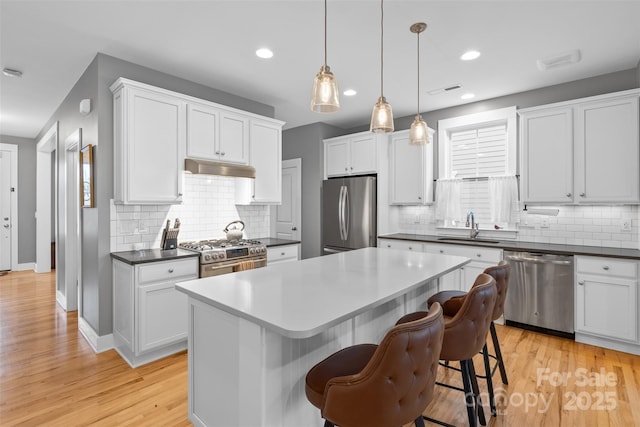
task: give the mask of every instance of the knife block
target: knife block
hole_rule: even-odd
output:
[[[172,228],[168,229],[164,229],[163,232],[161,242],[161,250],[169,250],[176,249],[178,245],[177,241],[177,237],[179,232],[179,228]]]

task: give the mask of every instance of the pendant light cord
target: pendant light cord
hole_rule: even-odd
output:
[[[327,61],[327,0],[324,0],[324,63],[326,69]]]
[[[419,46],[420,32],[417,32],[417,116],[419,116],[420,104],[419,102],[420,98],[420,48]]]
[[[383,44],[384,34],[383,36],[384,29],[383,25],[384,15],[383,0],[381,0],[381,53],[381,97],[384,98],[383,91],[383,83],[384,79],[383,74],[383,62],[384,58],[383,49]]]

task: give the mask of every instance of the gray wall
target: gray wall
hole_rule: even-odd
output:
[[[640,59],[637,66],[636,75],[637,73],[637,86],[640,87]]]
[[[35,219],[36,201],[36,176],[34,171],[36,170],[36,141],[31,139],[19,137],[0,135],[0,143],[17,145],[18,159],[18,175],[17,179],[18,203],[17,211],[18,217],[18,263],[28,263],[35,262],[36,254],[36,223]]]
[[[112,293],[110,247],[110,201],[113,197],[113,99],[109,87],[119,77],[127,78],[270,117],[274,117],[274,107],[239,97],[145,67],[102,54],[98,54],[45,126],[36,140],[40,138],[56,120],[60,123],[59,142],[64,148],[64,140],[76,129],[83,128],[83,145],[89,143],[96,145],[94,149],[94,186],[95,208],[82,210],[83,275],[82,316],[100,336],[110,334],[112,330]],[[85,98],[92,99],[92,111],[86,118],[78,113],[79,101]],[[64,250],[64,236],[59,236],[59,251]],[[62,180],[59,191],[64,191]],[[58,268],[65,268],[62,261]]]
[[[322,123],[313,124],[283,131],[282,144],[283,160],[298,158],[302,158],[302,203],[301,254],[302,258],[320,257],[322,248],[321,235],[321,192],[324,160],[323,139],[344,133],[342,129]]]

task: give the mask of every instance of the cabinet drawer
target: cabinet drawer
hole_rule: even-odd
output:
[[[424,247],[425,252],[462,256],[469,258],[473,261],[480,261],[492,264],[498,264],[501,259],[502,261],[502,250],[482,247],[455,245],[432,243],[426,243]]]
[[[160,262],[138,265],[138,283],[140,284],[152,282],[157,282],[187,277],[198,277],[198,257],[194,257],[189,259],[181,260]]]
[[[576,257],[577,272],[580,273],[633,278],[637,278],[637,263],[633,261],[628,261],[610,258],[588,257]]]
[[[404,250],[419,251],[419,252],[423,250],[423,246],[422,243],[414,241],[406,241],[387,239],[379,239],[378,247],[383,248],[397,249]]]
[[[285,261],[293,261],[298,259],[298,245],[289,245],[285,246],[271,247],[267,249],[267,265],[274,263]]]

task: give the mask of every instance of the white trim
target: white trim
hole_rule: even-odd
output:
[[[35,266],[35,263],[29,262],[31,263],[21,263],[16,265],[15,268],[12,268],[12,271],[17,271],[34,270]]]
[[[16,190],[10,193],[11,207],[11,240],[10,244],[11,250],[11,270],[18,270],[18,246],[19,236],[18,197],[19,192],[18,173],[18,146],[14,144],[8,144],[0,143],[0,150],[11,152],[11,174],[10,176],[11,186]]]
[[[57,154],[59,122],[56,121],[40,140],[38,141],[36,149],[36,180],[37,184],[36,193],[36,253],[35,272],[40,273],[51,272],[50,244],[51,238],[51,216],[52,198],[50,181],[51,179],[51,159],[55,152]],[[39,211],[42,215],[37,215]]]
[[[78,328],[82,335],[87,341],[94,351],[96,353],[100,353],[114,348],[114,343],[113,334],[103,335],[105,336],[99,336],[87,321],[83,317],[78,317]]]
[[[571,106],[573,106],[577,103],[597,101],[603,100],[611,98],[616,98],[624,96],[638,96],[640,93],[640,89],[631,89],[623,91],[615,92],[592,96],[554,103],[519,109],[517,114],[524,113],[551,108]]]

